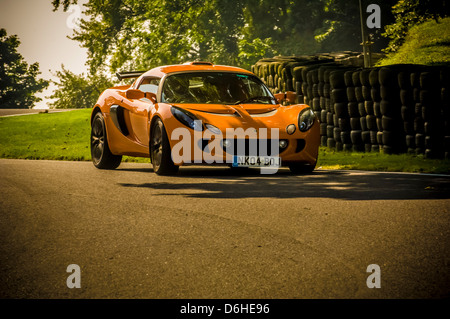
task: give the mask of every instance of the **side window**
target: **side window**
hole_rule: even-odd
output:
[[[150,92],[156,94],[157,94],[158,88],[160,81],[160,79],[158,78],[144,78],[140,85],[138,89],[142,91],[143,92]]]

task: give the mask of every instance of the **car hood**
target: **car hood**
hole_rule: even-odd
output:
[[[235,114],[236,112],[240,113],[244,112],[250,114],[262,114],[270,112],[275,110],[280,107],[280,105],[264,104],[243,104],[233,105],[211,104],[175,104],[173,105],[188,110],[202,112],[206,113],[227,114]]]

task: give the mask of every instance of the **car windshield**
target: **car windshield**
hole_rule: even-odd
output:
[[[276,104],[276,100],[267,88],[257,77],[246,74],[219,72],[197,72],[193,73],[181,73],[168,76],[164,83],[162,91],[162,101],[168,103],[200,103],[223,104],[255,103]]]

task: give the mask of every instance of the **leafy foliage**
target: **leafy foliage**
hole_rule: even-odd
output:
[[[59,82],[53,82],[56,84],[57,88],[49,98],[56,100],[50,103],[50,107],[59,109],[66,108],[92,108],[95,104],[102,91],[113,85],[112,81],[108,78],[100,74],[96,75],[90,75],[86,76],[83,74],[77,75],[66,69],[65,69],[63,64],[61,71],[57,71],[55,75],[59,78]]]
[[[36,97],[35,93],[40,92],[48,86],[48,81],[37,78],[40,73],[38,63],[34,63],[30,65],[27,64],[21,54],[16,51],[21,42],[16,35],[8,36],[5,29],[0,29],[0,108],[31,108],[35,102],[39,102],[41,98]]]
[[[445,64],[450,65],[450,17],[440,20],[438,24],[435,20],[430,20],[418,25],[411,27],[408,32],[404,42],[398,50],[387,55],[385,59],[379,61],[379,65],[402,64],[415,64],[432,65]]]
[[[438,22],[439,19],[450,15],[450,4],[445,0],[399,0],[392,8],[392,12],[395,17],[395,23],[386,26],[385,31],[383,35],[391,39],[387,47],[384,51],[387,53],[392,52],[396,52],[404,42],[409,29],[414,26],[422,23],[430,19],[434,19]]]
[[[359,5],[358,1],[337,0],[241,0],[237,1],[221,0],[90,0],[85,6],[84,14],[89,18],[81,21],[81,28],[71,37],[88,50],[88,64],[91,73],[107,69],[111,71],[138,69],[149,69],[156,66],[195,60],[206,60],[218,64],[228,64],[240,66],[248,69],[259,59],[276,55],[297,55],[336,50],[360,50],[360,34]],[[62,7],[65,11],[70,4],[75,4],[77,0],[53,0],[54,10]],[[379,2],[383,10],[393,5],[393,1],[365,0],[363,2]],[[374,33],[374,37],[381,37],[379,33]],[[384,16],[389,16],[389,11],[385,11]]]

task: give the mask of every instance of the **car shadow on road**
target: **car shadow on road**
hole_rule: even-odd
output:
[[[224,168],[218,168],[202,169],[185,167],[176,176],[164,178],[168,181],[161,181],[137,184],[129,183],[119,183],[124,187],[146,188],[160,191],[152,196],[170,195],[197,198],[228,198],[232,199],[245,198],[328,198],[348,200],[377,200],[450,199],[450,177],[414,174],[365,172],[352,171],[317,170],[310,174],[302,175],[292,175],[288,169],[281,169],[277,174],[269,175],[261,175],[259,170],[255,169],[241,172],[237,172]]]

